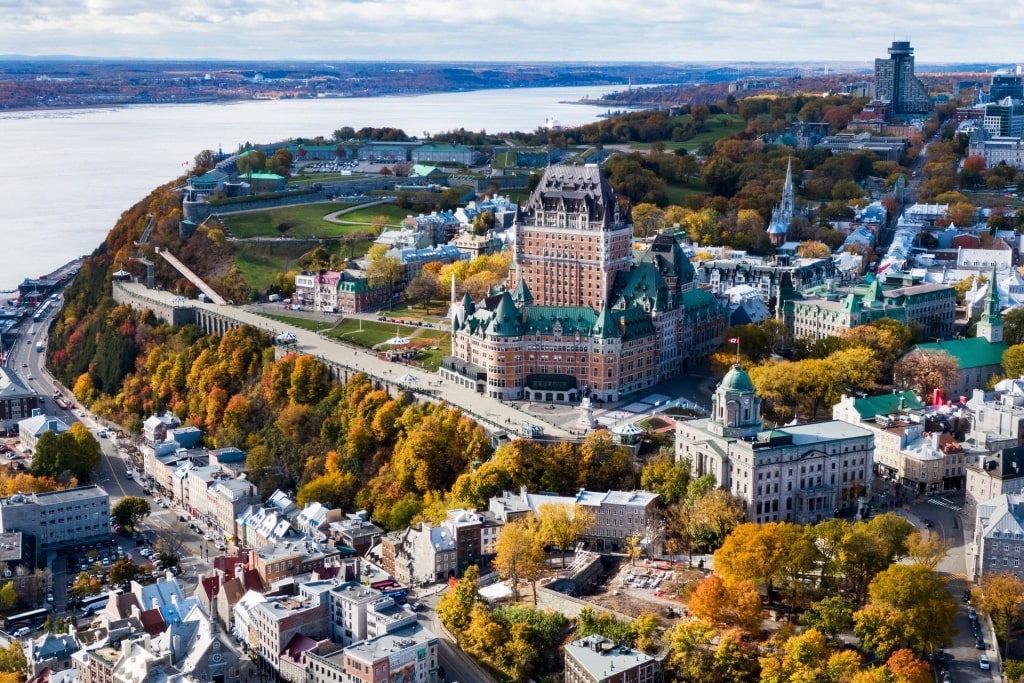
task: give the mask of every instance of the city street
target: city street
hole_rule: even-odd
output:
[[[984,639],[987,648],[983,651],[977,649],[968,613],[969,605],[961,599],[968,585],[966,575],[965,544],[970,541],[965,535],[962,513],[965,495],[958,491],[914,498],[895,511],[924,532],[940,535],[950,543],[950,550],[936,569],[948,577],[948,590],[959,606],[955,621],[957,633],[952,642],[944,649],[955,658],[948,668],[953,681],[981,682],[1001,681],[997,668],[998,656],[994,648],[995,638],[990,629],[985,628]],[[993,668],[989,671],[980,670],[979,655],[985,653],[991,661]],[[930,529],[925,526],[926,522],[933,524]]]

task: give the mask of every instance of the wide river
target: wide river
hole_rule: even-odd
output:
[[[533,131],[551,118],[568,127],[595,121],[604,109],[567,103],[615,90],[614,86],[586,87],[493,90],[400,97],[251,101],[228,104],[194,104],[13,112],[0,115],[0,146],[10,157],[0,180],[3,214],[0,220],[0,291],[13,289],[25,278],[46,274],[74,258],[93,252],[123,212],[157,186],[185,173],[183,164],[204,148],[232,152],[245,142],[271,142],[293,137],[331,136],[340,127],[396,127],[415,137],[461,128],[494,132]]]

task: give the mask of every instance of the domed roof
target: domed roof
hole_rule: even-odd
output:
[[[725,391],[740,392],[754,392],[755,388],[749,376],[740,364],[738,363],[733,365],[732,369],[726,374],[721,383],[720,388]]]

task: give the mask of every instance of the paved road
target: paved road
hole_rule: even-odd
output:
[[[997,670],[998,653],[994,650],[995,637],[988,627],[984,637],[986,648],[984,652],[992,662],[993,670],[983,671],[979,665],[979,655],[983,652],[977,649],[968,614],[969,605],[962,600],[964,591],[968,586],[966,574],[965,544],[969,538],[969,529],[965,538],[962,510],[964,505],[964,493],[952,493],[917,497],[896,510],[918,528],[941,536],[950,543],[950,550],[939,564],[937,570],[948,577],[947,587],[959,606],[954,625],[957,631],[952,643],[945,649],[955,657],[949,669],[953,681],[962,682],[987,683],[1001,680]],[[924,525],[926,519],[934,525],[930,531]]]

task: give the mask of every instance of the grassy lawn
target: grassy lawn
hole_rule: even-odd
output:
[[[320,319],[314,319],[275,314],[263,314],[268,318],[279,322],[310,331],[317,331],[325,328],[324,321]]]
[[[300,186],[304,186],[324,182],[343,182],[350,181],[367,177],[366,174],[341,175],[340,173],[311,173],[309,174],[301,174],[293,176],[288,179],[289,184],[295,184]]]
[[[687,198],[692,195],[697,194],[705,195],[708,194],[705,190],[693,187],[674,185],[667,185],[667,192],[669,204],[682,206]]]
[[[409,215],[411,211],[392,204],[384,204],[355,210],[339,216],[339,220],[370,226],[374,218],[383,215],[388,217],[388,227],[398,227],[403,219]]]
[[[293,238],[324,237],[336,237],[355,228],[349,226],[339,225],[323,220],[324,216],[349,207],[352,205],[336,202],[318,203],[276,208],[267,210],[223,215],[222,222],[228,226],[233,236],[238,238],[261,237],[279,237],[283,235]],[[291,226],[286,232],[282,233],[276,227],[282,224]]]
[[[234,242],[234,261],[248,284],[255,289],[263,290],[271,285],[276,274],[294,269],[297,259],[312,248],[313,245],[289,243],[254,243]],[[338,244],[329,244],[324,245],[329,251],[336,252],[341,248]]]

